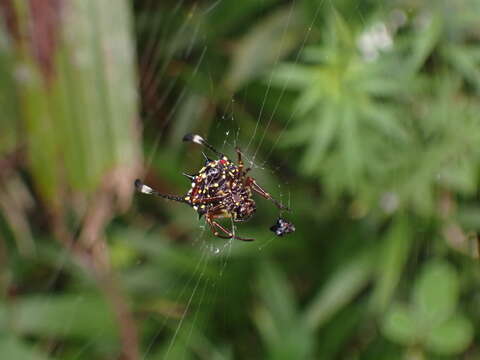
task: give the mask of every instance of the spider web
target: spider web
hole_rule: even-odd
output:
[[[240,120],[241,104],[248,104],[248,94],[259,90],[249,83],[234,95],[229,95],[223,104],[205,104],[193,95],[185,83],[206,82],[211,99],[217,96],[218,86],[213,74],[216,63],[209,63],[209,53],[214,50],[202,31],[202,23],[199,18],[205,18],[228,0],[186,1],[170,1],[170,7],[155,0],[132,1],[133,6],[139,6],[156,20],[147,29],[143,18],[135,19],[143,42],[138,50],[139,85],[141,89],[142,114],[141,119],[148,141],[145,151],[144,168],[147,172],[147,178],[152,178],[162,185],[174,183],[167,170],[158,165],[158,160],[184,152],[186,161],[182,157],[177,169],[172,169],[172,173],[189,172],[184,163],[199,165],[202,158],[200,147],[181,143],[181,135],[196,131],[235,161],[235,148],[239,146],[246,166],[252,168],[251,176],[260,180],[272,178],[278,182],[265,187],[279,201],[295,211],[295,199],[291,198],[288,181],[282,179],[282,166],[294,158],[286,151],[281,162],[273,158],[298,111],[295,107],[282,124],[274,121],[285,99],[290,78],[274,90],[273,78],[275,71],[286,57],[293,64],[299,63],[302,52],[312,38],[315,23],[325,7],[335,7],[331,1],[318,0],[313,7],[310,24],[304,28],[300,43],[285,56],[277,55],[270,66],[260,76],[264,85],[258,95],[258,107],[252,107],[254,121],[248,126]],[[173,248],[190,261],[184,269],[169,269],[176,277],[163,285],[157,295],[167,302],[167,311],[156,313],[147,308],[145,318],[138,322],[142,359],[179,359],[192,357],[221,359],[234,358],[233,353],[200,330],[210,322],[217,321],[227,330],[236,324],[227,310],[220,314],[211,311],[203,313],[203,308],[211,308],[228,296],[229,272],[238,258],[255,250],[258,258],[267,257],[275,244],[285,241],[270,232],[268,228],[273,222],[264,221],[253,226],[249,224],[225,223],[236,235],[256,238],[255,242],[246,243],[235,240],[224,240],[215,238],[203,220],[197,221],[195,212],[181,204],[167,203],[161,199],[152,198],[149,204],[158,213],[167,206],[172,218],[148,219],[155,223],[148,231],[144,223],[140,223],[146,239],[156,246],[175,238],[163,248]],[[280,35],[280,47],[287,46],[289,29],[293,26],[292,14],[301,6],[299,0],[281,3],[288,11]],[[65,256],[57,260],[56,272],[43,290],[53,288],[67,262],[69,255],[65,252]],[[210,105],[214,108],[213,123],[204,125],[194,108],[203,106],[203,112],[207,112]],[[102,337],[93,337],[72,358],[81,359],[95,343],[102,343]],[[167,228],[175,230],[181,227],[180,236],[174,233],[159,239],[148,235],[151,229],[154,234]],[[191,68],[183,78],[176,74],[186,62]],[[255,200],[262,207],[274,206],[256,195]],[[186,182],[176,187],[182,189],[177,194],[184,194],[190,185]],[[197,16],[180,16],[185,9],[189,9]],[[136,205],[135,210],[143,217],[146,210]],[[358,16],[363,22],[362,13],[358,10]],[[253,228],[259,229],[256,233],[250,234]],[[244,317],[251,316],[246,310]],[[368,52],[367,57],[376,55]],[[192,165],[191,170],[199,169]],[[211,318],[214,313],[218,318]],[[272,0],[261,0],[266,3]]]
[[[168,66],[175,60],[189,59],[195,43],[199,52],[190,75],[190,80],[198,76],[200,67],[209,67],[205,56],[210,50],[205,39],[199,39],[199,30],[200,22],[192,24],[192,17],[187,17],[178,25],[172,20],[181,10],[186,1],[182,0],[173,5],[169,14],[158,14],[157,24],[147,33],[144,45],[138,53],[139,65],[142,76],[140,80],[143,96],[150,97],[161,84],[166,83],[161,96],[148,105],[143,98],[143,122],[146,128],[154,124],[167,103],[169,108],[163,118],[161,125],[156,128],[155,140],[145,157],[145,168],[150,170],[154,158],[159,151],[165,134],[182,111],[188,91],[186,87],[182,87],[178,95],[172,102],[170,96],[178,86],[178,76],[167,81]],[[230,239],[221,243],[211,235],[204,223],[199,222],[197,235],[191,245],[199,249],[199,257],[195,260],[195,270],[172,302],[185,304],[177,322],[171,322],[167,317],[159,323],[143,350],[143,359],[154,357],[156,344],[168,327],[170,334],[166,347],[161,351],[163,359],[183,357],[199,323],[207,319],[200,319],[199,313],[208,291],[213,302],[221,291],[221,281],[228,267],[232,252],[238,247],[249,246],[261,251],[277,239],[265,225],[263,235],[254,243],[241,244],[237,241]],[[236,117],[236,98],[232,95],[229,102],[224,108],[221,115],[212,125],[212,132],[223,134],[223,142],[212,144],[227,155],[234,153],[235,147],[240,147],[245,164],[252,168],[253,176],[260,172],[277,173],[268,167],[272,153],[281,141],[285,131],[295,114],[291,115],[281,129],[270,147],[264,147],[266,135],[271,129],[272,122],[283,99],[289,80],[285,80],[276,99],[273,111],[269,112],[266,105],[272,86],[273,73],[281,60],[279,52],[266,76],[266,87],[255,122],[253,131],[243,129]],[[301,46],[293,51],[293,61],[297,64],[301,53],[310,38],[313,26],[324,4],[321,0],[316,7],[310,26],[305,29]],[[280,48],[285,45],[288,30],[292,25],[291,18],[298,5],[295,0],[289,4],[288,16],[282,31]],[[194,3],[190,11],[197,11],[206,16],[226,0],[217,0],[200,5]],[[288,190],[288,185],[278,184],[278,189],[272,193],[281,201],[291,208],[292,204]],[[219,262],[218,273],[213,278],[205,277],[206,265],[212,260]],[[192,38],[180,56],[175,50],[187,33]],[[147,0],[145,8],[154,13],[159,10],[153,0]],[[215,92],[215,81],[209,71],[208,79],[212,96]],[[195,131],[196,123],[187,124],[185,133]],[[230,225],[233,233],[238,233],[239,227],[232,221]],[[156,56],[160,53],[167,54],[160,62]],[[169,30],[173,32],[172,41],[167,41]],[[242,92],[245,98],[249,90],[248,84]],[[163,296],[169,297],[171,289],[165,289]],[[195,151],[191,156],[200,157],[200,151]],[[247,143],[241,143],[240,138],[248,138]],[[185,347],[178,353],[178,347]],[[261,158],[260,151],[266,155]],[[260,140],[255,142],[257,135]]]

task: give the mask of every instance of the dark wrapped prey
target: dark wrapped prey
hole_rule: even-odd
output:
[[[290,222],[282,218],[278,218],[276,222],[270,229],[273,232],[278,236],[283,236],[287,234],[291,233],[295,231],[295,226]]]

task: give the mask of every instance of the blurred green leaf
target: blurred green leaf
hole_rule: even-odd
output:
[[[322,287],[309,305],[304,314],[305,320],[310,328],[318,328],[325,324],[330,318],[352,300],[367,285],[371,278],[372,271],[374,270],[373,260],[375,251],[371,249],[354,257],[340,267],[328,280]]]
[[[450,44],[442,48],[442,54],[450,61],[452,65],[456,67],[469,83],[471,82],[476,88],[478,93],[480,90],[480,72],[478,68],[478,64],[480,63],[480,55],[477,47],[461,46],[453,44]]]
[[[280,9],[263,19],[246,34],[238,43],[233,53],[232,63],[224,81],[227,88],[231,90],[237,90],[276,63],[289,53],[304,35],[304,29],[300,22],[301,14],[295,6],[289,5]]]
[[[196,309],[194,317],[195,323],[186,318],[184,318],[181,324],[173,325],[171,330],[172,336],[165,347],[159,351],[157,356],[153,356],[153,358],[164,359],[176,359],[180,358],[193,359],[210,359],[225,360],[232,359],[231,353],[227,347],[223,346],[216,341],[210,341],[203,332],[203,323],[199,319]]]
[[[426,345],[432,352],[443,355],[453,355],[458,354],[464,351],[472,341],[474,334],[473,328],[471,322],[466,318],[460,315],[456,315],[432,330],[429,335],[428,333]]]
[[[415,310],[416,318],[426,326],[433,328],[450,317],[454,311],[457,305],[459,289],[458,277],[454,268],[446,262],[440,261],[432,261],[423,268],[419,278],[416,282],[413,291],[413,299]]]
[[[101,183],[103,177],[116,166],[133,167],[139,155],[138,138],[135,134],[136,101],[133,48],[129,32],[130,27],[129,10],[125,0],[117,1],[114,6],[105,1],[80,1],[74,0],[61,14],[69,26],[62,27],[61,22],[55,23],[54,15],[38,14],[40,25],[48,21],[54,22],[51,35],[52,49],[49,55],[53,68],[48,76],[44,74],[43,64],[35,62],[35,53],[30,53],[26,46],[16,55],[22,60],[18,66],[23,75],[16,80],[26,132],[31,168],[40,190],[46,199],[58,204],[57,194],[61,187],[59,182],[62,174],[70,187],[91,192]],[[19,14],[24,17],[21,23],[28,23],[29,12],[24,8]],[[33,30],[26,26],[23,30],[25,37]],[[52,16],[52,19],[44,19],[40,16]],[[52,4],[52,12],[59,10]]]
[[[208,250],[195,248],[177,248],[165,242],[165,235],[157,232],[146,234],[142,230],[132,228],[118,230],[112,234],[112,238],[121,245],[133,251],[138,251],[138,257],[146,257],[163,270],[179,270],[185,273],[190,274],[195,273],[201,263],[208,261]],[[217,276],[217,271],[208,265],[203,268],[202,276],[207,277],[213,277]]]
[[[207,17],[207,23],[209,27],[209,33],[215,40],[219,35],[228,31],[235,31],[237,28],[242,26],[242,22],[244,22],[256,14],[260,13],[271,6],[279,2],[278,0],[266,0],[259,2],[256,0],[244,0],[244,1],[237,3],[232,7],[230,3],[221,1],[214,1],[210,4],[207,4],[203,10]]]
[[[278,269],[271,264],[265,263],[260,271],[260,276],[258,282],[259,291],[266,306],[271,313],[274,314],[274,320],[281,326],[285,326],[294,320],[296,312],[296,306],[292,291],[289,287],[287,279],[282,275]]]
[[[17,94],[13,91],[15,82],[14,76],[15,72],[15,64],[12,44],[8,42],[5,31],[4,33],[0,28],[0,107],[2,110],[2,114],[0,117],[0,127],[3,131],[0,131],[0,155],[11,151],[18,145],[19,135],[18,103]]]
[[[318,353],[322,354],[322,359],[335,359],[342,354],[345,348],[348,347],[349,340],[357,333],[359,325],[361,327],[366,317],[364,303],[356,303],[345,307],[338,315],[333,317],[332,319],[324,329],[322,329],[322,341],[318,343],[319,349]]]
[[[34,347],[12,335],[8,335],[6,336],[0,336],[0,352],[1,356],[5,359],[26,360],[39,360],[54,359],[44,355]]]
[[[22,334],[31,335],[42,337],[75,337],[87,339],[98,336],[105,340],[110,341],[114,340],[117,335],[117,328],[112,311],[104,300],[97,297],[82,295],[63,295],[59,296],[40,296],[24,297],[16,302],[13,314],[14,327]]]
[[[413,48],[411,51],[411,56],[407,65],[409,70],[413,73],[417,72],[431,54],[438,42],[442,31],[442,17],[436,12],[431,12],[423,15],[419,20],[418,26],[421,27],[413,40]]]
[[[480,208],[476,203],[471,205],[466,205],[461,207],[458,212],[457,216],[463,228],[475,230],[480,230]]]
[[[302,359],[307,359],[311,358],[313,349],[313,333],[308,329],[301,316],[298,315],[294,298],[291,290],[287,281],[277,268],[269,263],[265,263],[261,268],[260,276],[258,281],[259,291],[263,302],[261,306],[257,308],[254,314],[254,319],[262,337],[267,345],[268,351],[268,358],[273,360]]]
[[[379,261],[377,271],[377,284],[374,292],[372,296],[372,304],[374,311],[382,312],[389,304],[394,294],[394,292],[399,282],[405,266],[411,245],[413,240],[409,225],[408,217],[402,214],[398,216],[394,223],[391,226],[389,231],[386,235],[379,255]]]
[[[273,76],[266,76],[265,83],[280,87],[286,87],[292,90],[304,90],[305,86],[310,86],[312,82],[312,71],[307,67],[301,67],[296,64],[292,63],[281,63],[276,66],[274,71]],[[298,106],[298,111],[304,111],[309,108],[311,108],[313,104],[309,106]],[[305,52],[312,49],[307,48]]]
[[[418,321],[414,316],[411,310],[405,306],[397,304],[390,309],[385,316],[382,326],[383,333],[389,338],[394,341],[405,345],[409,345],[414,343],[418,334]]]

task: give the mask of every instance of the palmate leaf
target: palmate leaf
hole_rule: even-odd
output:
[[[395,114],[395,107],[386,99],[379,100],[378,96],[391,97],[406,94],[405,85],[397,66],[391,61],[373,64],[365,62],[357,51],[353,40],[356,36],[339,14],[335,12],[325,29],[326,39],[322,46],[310,47],[304,50],[302,57],[308,64],[287,64],[280,66],[274,71],[273,84],[278,87],[282,84],[291,90],[300,91],[293,114],[292,128],[286,133],[284,146],[293,146],[297,144],[306,143],[300,163],[301,170],[308,175],[320,174],[330,193],[337,193],[345,190],[354,191],[365,185],[374,172],[372,165],[378,167],[386,158],[385,154],[388,150],[386,140],[397,141],[405,141],[407,135]]]
[[[442,34],[458,32],[459,22],[443,22],[439,14],[445,11],[443,5],[434,7],[431,14],[424,21],[421,36],[408,44],[411,48],[406,56],[399,54],[400,47],[372,62],[364,62],[352,44],[353,33],[337,13],[326,25],[325,38],[321,46],[308,47],[302,54],[302,63],[289,63],[281,66],[274,72],[273,85],[285,84],[289,90],[298,92],[296,107],[292,114],[293,120],[282,145],[286,147],[303,147],[299,165],[304,174],[314,176],[324,184],[329,194],[339,194],[347,190],[360,198],[374,200],[382,196],[375,189],[393,191],[399,196],[401,205],[410,206],[424,215],[433,209],[438,184],[452,190],[470,193],[475,189],[478,154],[474,144],[478,143],[478,122],[474,121],[477,106],[463,99],[452,101],[460,89],[457,80],[445,74],[443,84],[425,76],[417,76],[430,56],[439,48],[450,49],[448,61],[454,63],[461,73],[473,75],[468,81],[476,83],[475,65],[478,57],[473,49],[464,52],[457,50],[458,56],[452,55],[459,46],[453,46]],[[297,76],[291,83],[287,78]],[[460,120],[466,126],[457,126]],[[426,96],[430,90],[432,95]]]
[[[480,12],[479,4],[474,0],[460,0],[454,3],[446,1],[440,1],[431,6],[426,3],[421,6],[415,19],[412,23],[415,34],[414,39],[405,42],[406,50],[409,54],[405,65],[411,75],[417,75],[424,67],[428,67],[427,60],[434,57],[436,64],[447,64],[464,77],[466,83],[473,84],[478,92],[480,81],[478,66],[480,61],[478,47],[470,45],[471,41],[469,34],[475,31],[477,24],[475,20]]]
[[[407,129],[408,141],[396,147],[396,152],[382,176],[390,183],[389,187],[397,192],[403,203],[424,214],[430,213],[433,209],[436,196],[436,188],[439,184],[444,188],[465,194],[472,194],[476,189],[476,183],[477,179],[476,170],[480,161],[480,152],[477,145],[480,140],[480,123],[477,119],[478,105],[465,99],[455,99],[456,90],[459,83],[447,77],[438,83],[433,96],[424,98],[424,112],[415,115],[410,121]]]
[[[464,351],[470,343],[473,337],[473,327],[470,320],[456,312],[459,294],[459,281],[454,268],[447,261],[433,260],[425,266],[414,284],[412,302],[409,306],[401,304],[396,304],[391,307],[383,319],[382,328],[384,335],[393,341],[405,345],[416,345],[425,348],[434,353],[442,355],[453,355]]]

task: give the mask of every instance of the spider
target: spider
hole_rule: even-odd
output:
[[[198,134],[188,134],[183,137],[183,141],[196,143],[205,147],[215,153],[220,158],[213,160],[203,154],[206,160],[205,164],[196,175],[183,174],[192,181],[191,187],[185,196],[178,196],[163,194],[146,185],[139,179],[135,180],[135,186],[139,192],[158,196],[167,199],[187,204],[197,211],[200,219],[205,214],[206,221],[215,236],[224,239],[236,239],[244,241],[253,241],[253,238],[245,238],[235,235],[233,231],[227,229],[215,220],[221,218],[230,218],[235,222],[241,222],[249,220],[256,211],[256,204],[252,197],[254,192],[266,199],[272,201],[279,210],[290,210],[275,199],[257,183],[255,179],[246,174],[252,169],[244,167],[240,150],[236,147],[237,163],[232,162],[227,156],[217,150]]]

